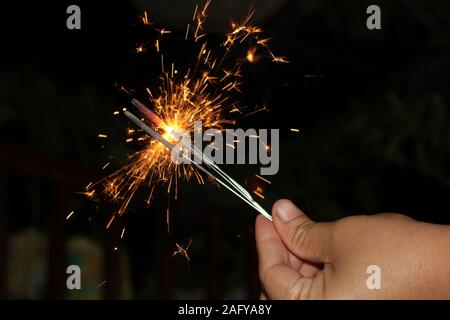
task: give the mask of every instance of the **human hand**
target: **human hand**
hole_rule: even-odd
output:
[[[312,221],[289,200],[279,200],[274,204],[272,212],[273,223],[261,216],[256,217],[256,240],[259,259],[259,273],[263,288],[261,298],[283,299],[450,299],[450,227],[419,222],[399,214],[382,214],[371,216],[352,216],[332,222],[318,223]],[[370,265],[377,265],[381,273],[381,289],[368,289],[367,280],[371,275],[366,272]]]

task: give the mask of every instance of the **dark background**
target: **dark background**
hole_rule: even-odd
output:
[[[109,229],[104,229],[112,210],[107,203],[90,201],[76,193],[108,172],[101,170],[111,154],[125,156],[131,149],[122,142],[128,121],[111,113],[127,105],[128,97],[118,90],[122,85],[136,90],[136,97],[145,97],[145,87],[154,82],[160,65],[151,54],[135,54],[136,44],[152,38],[152,33],[138,24],[142,10],[129,1],[122,3],[77,1],[56,3],[1,3],[0,8],[0,245],[0,296],[6,298],[234,298],[257,297],[259,290],[253,228],[255,213],[224,190],[185,183],[179,200],[171,202],[171,233],[166,232],[165,214],[168,200],[163,190],[158,190],[155,202],[148,208],[141,204],[144,194],[138,195],[131,211]],[[272,40],[272,49],[288,58],[289,64],[273,64],[267,60],[243,67],[247,80],[241,100],[243,105],[267,105],[271,112],[240,119],[238,126],[281,129],[280,170],[264,188],[266,199],[261,204],[268,209],[277,198],[290,198],[315,220],[331,220],[348,215],[398,211],[422,221],[450,224],[450,125],[448,84],[450,75],[450,3],[446,1],[358,1],[292,0],[283,3],[258,20]],[[70,248],[70,239],[83,239],[90,264],[102,272],[90,282],[91,291],[82,290],[76,294],[65,289],[65,267],[84,254]],[[226,166],[225,170],[252,190],[257,167]],[[382,12],[382,30],[371,31],[366,28],[366,7],[371,4],[380,5]],[[66,29],[66,7],[78,3],[82,12],[82,30],[72,31]],[[191,238],[190,264],[181,255],[171,256],[178,243],[186,245]],[[189,61],[189,47],[174,47],[171,53],[175,61]],[[34,259],[35,239],[40,239],[39,267]],[[248,8],[235,1],[239,19]],[[212,33],[210,43],[220,43],[223,34]],[[105,143],[97,138],[99,132],[108,132],[109,138]],[[155,20],[165,21],[163,5]],[[68,222],[65,217],[72,209],[76,212]],[[123,226],[127,229],[124,238],[119,239]],[[300,133],[289,132],[289,128],[301,128]],[[212,6],[220,6],[221,0],[214,0]],[[194,12],[190,3],[184,10]],[[184,36],[184,29],[173,33]]]

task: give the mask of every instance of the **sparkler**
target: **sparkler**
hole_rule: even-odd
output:
[[[284,57],[276,56],[269,47],[270,38],[262,36],[264,30],[249,23],[255,11],[250,12],[240,23],[233,22],[220,47],[211,49],[208,45],[204,25],[211,0],[207,0],[204,6],[196,6],[192,21],[187,27],[184,40],[192,40],[200,46],[195,56],[193,65],[185,71],[178,70],[175,65],[164,59],[161,38],[172,34],[170,30],[152,27],[158,35],[154,47],[161,60],[161,86],[156,90],[147,89],[152,110],[136,99],[130,101],[143,117],[142,120],[128,110],[123,110],[125,116],[146,135],[136,138],[134,130],[129,130],[129,136],[126,141],[139,141],[145,144],[144,148],[129,157],[129,163],[101,181],[87,186],[85,194],[93,198],[96,185],[101,185],[103,193],[113,201],[119,203],[119,208],[107,223],[107,229],[117,216],[124,214],[139,186],[147,186],[150,190],[146,203],[151,203],[155,186],[159,183],[166,183],[168,193],[172,193],[176,199],[178,195],[178,181],[182,178],[186,180],[194,178],[201,184],[205,183],[202,174],[230,191],[268,219],[273,219],[252,197],[248,191],[224,172],[200,150],[182,140],[175,139],[175,133],[194,131],[194,121],[201,121],[203,127],[223,130],[227,126],[236,124],[234,120],[227,119],[225,114],[243,114],[233,96],[233,92],[242,92],[242,63],[257,63],[264,55],[276,63],[289,63]],[[224,67],[226,59],[233,47],[248,41],[250,48],[243,59],[239,59],[229,67]],[[180,154],[190,163],[184,164],[175,164],[171,158],[171,152],[176,144],[181,143],[182,148],[194,157],[187,157],[184,151]],[[143,24],[149,27],[153,25],[146,12],[140,18]],[[145,49],[142,42],[136,49],[136,53],[144,53]],[[214,54],[215,49],[221,49],[224,54],[219,57]],[[266,110],[265,106],[246,115]],[[255,194],[262,198],[261,190],[257,190]],[[106,134],[99,134],[99,138],[107,138]],[[266,150],[270,150],[270,146],[265,146]],[[114,115],[120,113],[115,110]]]
[[[272,222],[272,217],[257,203],[245,189],[234,180],[226,174],[211,160],[194,147],[184,144],[182,145],[190,149],[188,151],[193,151],[193,155],[198,159],[203,159],[209,167],[215,171],[217,175],[212,173],[183,153],[181,155],[192,164],[196,166],[199,170],[203,172],[243,200],[245,202],[262,214]],[[125,111],[124,114],[128,118],[145,132],[163,145],[171,151],[175,146],[169,142],[139,119],[129,111]],[[145,107],[145,106],[134,98],[133,105],[139,105],[140,110],[143,110],[143,114],[148,115],[148,120],[153,119],[158,123],[163,124],[163,120],[161,119],[149,109]]]

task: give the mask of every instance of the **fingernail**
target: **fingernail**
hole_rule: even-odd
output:
[[[280,219],[284,222],[288,222],[299,216],[301,212],[291,201],[287,200],[284,200],[276,204],[276,213]]]

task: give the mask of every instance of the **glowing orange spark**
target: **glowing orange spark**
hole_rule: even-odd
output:
[[[255,175],[256,177],[265,182],[269,184],[271,184],[271,181],[267,180],[269,179],[264,178],[259,175]]]
[[[255,55],[257,49],[258,48],[254,47],[252,48],[247,51],[247,55],[246,57],[248,62],[253,63],[257,60],[254,59],[256,58]]]
[[[95,193],[95,190],[91,190],[93,191],[81,192],[77,192],[75,193],[80,194],[84,195],[89,198],[93,198]]]
[[[259,187],[257,187],[256,190],[253,191],[253,193],[262,199],[265,199],[264,195],[262,193],[262,189]]]
[[[279,56],[275,56],[271,51],[270,53],[272,57],[272,61],[276,63],[289,63],[289,61],[287,61],[285,57]]]
[[[185,248],[177,243],[176,244],[177,250],[171,255],[174,256],[175,256],[179,254],[185,257],[188,263],[189,262],[191,261],[189,255],[188,256],[188,251],[192,243],[192,239],[190,239],[189,242]]]
[[[69,220],[74,213],[74,211],[72,211],[67,215],[66,220]]]
[[[136,50],[136,53],[144,53],[146,50],[143,43],[142,43],[138,45],[137,46],[135,50]]]
[[[163,28],[161,29],[155,29],[162,35],[169,34],[172,32],[169,30],[167,30]]]
[[[151,24],[148,18],[147,12],[145,11],[144,10],[144,14],[141,18],[143,24],[145,25],[149,25]]]
[[[257,40],[257,44],[266,48],[268,47],[268,44],[271,39],[269,38],[264,38],[266,39],[261,39]]]
[[[114,220],[116,216],[114,215],[113,214],[109,221],[107,225],[106,224],[106,229],[109,229],[110,226]]]

